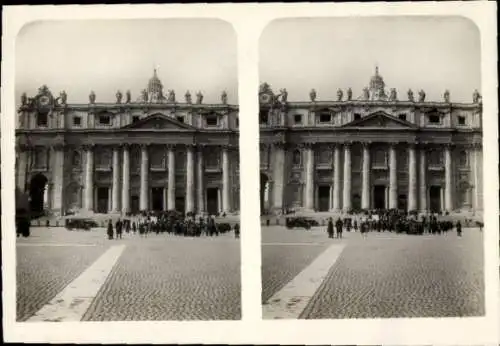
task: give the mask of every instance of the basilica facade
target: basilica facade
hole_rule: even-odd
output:
[[[42,86],[32,98],[23,93],[18,113],[18,125],[16,131],[16,189],[29,194],[32,213],[47,211],[55,215],[84,212],[99,213],[124,213],[152,210],[174,210],[212,215],[238,213],[239,207],[238,106],[227,104],[227,93],[223,91],[218,104],[205,104],[201,91],[192,96],[189,91],[178,101],[173,90],[164,93],[162,84],[155,71],[138,99],[132,100],[130,91],[116,93],[116,102],[100,103],[94,92],[90,92],[88,103],[68,104],[66,91],[55,97],[47,86]]]
[[[423,89],[415,94],[409,89],[401,100],[396,89],[386,90],[385,83],[377,68],[368,85],[357,98],[350,89],[337,91],[337,99],[332,101],[318,101],[315,89],[311,90],[308,101],[300,102],[288,102],[286,88],[275,93],[267,82],[261,85],[259,93],[261,210],[268,213],[283,213],[289,211],[345,211],[384,209],[396,209],[419,212],[453,212],[460,211],[477,212],[483,210],[482,151],[482,106],[480,93],[473,91],[470,103],[452,102],[449,90],[444,91],[442,101],[427,100]]]

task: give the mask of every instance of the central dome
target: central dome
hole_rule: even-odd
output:
[[[163,87],[161,82],[157,75],[157,71],[158,70],[154,69],[154,73],[153,77],[149,80],[147,89],[148,93],[157,93],[161,94],[162,92]]]
[[[383,89],[385,88],[385,84],[383,79],[379,74],[379,72],[378,65],[375,70],[375,75],[371,78],[370,83],[370,89],[377,90]]]

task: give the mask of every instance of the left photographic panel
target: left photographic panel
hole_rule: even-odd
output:
[[[16,318],[18,322],[53,321],[241,320],[241,298],[239,220],[239,150],[236,34],[229,23],[215,19],[37,21],[24,26],[16,38],[16,227],[17,231],[16,254]]]

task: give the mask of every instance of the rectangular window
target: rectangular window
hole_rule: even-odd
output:
[[[400,120],[406,121],[407,119],[407,118],[406,114],[402,113],[403,114],[399,114],[398,117]]]
[[[81,126],[81,117],[79,116],[75,116],[73,119],[73,125],[76,126]]]
[[[139,121],[140,119],[140,117],[138,116],[133,116],[132,119],[132,123],[135,123]]]
[[[178,116],[177,115],[176,120],[182,123],[184,123],[184,117],[182,116]]]
[[[110,125],[111,121],[110,116],[108,115],[100,115],[99,118],[99,124],[102,125]]]
[[[357,113],[355,115],[354,113],[354,118],[355,122],[356,120],[360,120],[361,119],[361,115]]]
[[[465,125],[465,116],[458,116],[458,124],[461,125]]]
[[[206,117],[206,122],[207,126],[217,126],[218,124],[218,119],[216,115],[211,115]]]
[[[439,124],[440,122],[440,116],[438,115],[429,115],[428,118],[429,119],[429,123],[434,124]]]
[[[268,122],[268,112],[265,110],[261,110],[259,114],[259,124],[267,124]]]
[[[37,116],[37,126],[47,126],[48,120],[47,114],[45,113],[38,113]]]
[[[331,114],[327,113],[323,113],[321,114],[320,115],[320,120],[319,118],[320,123],[330,123],[331,121]]]
[[[302,124],[302,115],[298,114],[297,114],[295,115],[294,116],[294,123],[297,124]]]

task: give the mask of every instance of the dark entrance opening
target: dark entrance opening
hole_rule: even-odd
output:
[[[400,194],[398,197],[398,209],[406,211],[407,209],[407,195],[403,194]]]
[[[330,206],[329,204],[330,198],[330,186],[319,186],[318,189],[318,211],[328,211]]]
[[[139,203],[139,196],[135,195],[132,195],[131,198],[131,213],[134,214],[138,214],[140,210],[139,209],[140,204]]]
[[[441,187],[439,186],[430,186],[429,193],[429,207],[430,211],[434,213],[438,213],[441,212]]]
[[[269,179],[266,174],[262,173],[260,175],[260,211],[261,215],[263,215],[267,213],[266,206],[266,191],[268,190],[269,186]]]
[[[207,188],[207,212],[211,215],[217,215],[218,213],[218,188]]]
[[[354,194],[352,197],[352,210],[355,211],[360,211],[361,209],[361,198],[359,194]]]
[[[108,190],[110,190],[106,187],[98,187],[97,190],[97,213],[107,213],[108,211],[108,207],[109,197]]]
[[[375,185],[374,188],[374,208],[377,209],[385,209],[386,207],[385,195],[386,193],[386,187],[383,185]]]
[[[37,174],[31,179],[30,186],[30,209],[32,217],[38,217],[43,215],[44,209],[44,199],[46,191],[45,191],[48,180],[43,174]]]
[[[156,188],[152,188],[152,210],[157,211],[162,211],[164,206],[163,203],[163,188],[159,187],[154,187]]]
[[[175,201],[175,210],[181,213],[185,213],[185,197],[183,196],[176,196]]]

